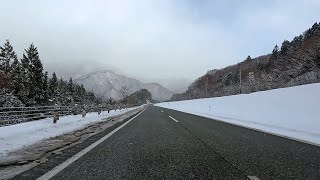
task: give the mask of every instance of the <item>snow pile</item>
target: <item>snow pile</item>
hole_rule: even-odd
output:
[[[222,97],[182,101],[156,104],[158,106],[198,115],[222,121],[265,131],[305,141],[320,145],[320,110],[319,106],[320,98],[320,83],[314,84],[279,89],[254,93]]]
[[[108,114],[107,111],[103,111],[99,116],[97,113],[88,113],[84,119],[81,115],[72,115],[61,117],[57,124],[53,124],[53,118],[48,118],[41,120],[24,123],[4,127],[0,127],[0,158],[5,157],[7,153],[11,152],[18,149],[38,142],[42,140],[57,136],[83,128],[91,123],[103,121],[103,119],[109,117],[118,115],[122,114],[139,107],[134,107],[136,108],[131,108],[114,111],[110,111]]]

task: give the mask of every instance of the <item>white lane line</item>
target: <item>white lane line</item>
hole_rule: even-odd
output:
[[[160,111],[163,112],[163,110]]]
[[[180,122],[174,118],[170,116],[168,117],[170,118],[176,122]]]
[[[247,177],[251,180],[260,180],[258,177],[254,176],[249,176]]]
[[[51,178],[67,167],[75,161],[91,150],[104,141],[119,130],[130,122],[144,112],[146,108],[145,109],[135,116],[126,122],[109,133],[97,141],[81,151],[64,162],[54,168],[50,171],[38,178],[36,179],[39,180],[47,180]]]

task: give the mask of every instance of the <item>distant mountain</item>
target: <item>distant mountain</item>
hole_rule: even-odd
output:
[[[158,82],[157,83],[165,87],[171,91],[175,93],[181,93],[187,90],[188,86],[192,81],[188,79],[184,78],[178,78],[172,77],[174,78],[157,79],[153,79],[148,81]]]
[[[168,100],[172,97],[173,93],[167,89],[158,84],[154,83],[142,83],[141,81],[119,74],[118,74],[111,70],[102,70],[89,73],[74,80],[79,84],[83,84],[85,88],[94,92],[95,94],[106,97],[111,97],[115,99],[120,99],[120,95],[119,91],[123,86],[127,86],[131,94],[132,93],[142,89],[147,89],[151,94],[153,99],[159,101],[164,101]]]
[[[170,99],[174,93],[160,85],[161,84],[153,83],[143,83],[141,87],[144,89],[147,89],[152,95],[152,99],[159,101],[165,101]]]
[[[98,71],[106,70],[110,70],[120,75],[122,75],[126,76],[126,74],[119,69],[111,65],[105,64],[98,61],[92,61],[91,59],[90,63],[87,63],[87,61],[74,62],[74,61],[62,61],[55,62],[51,61],[47,62],[44,62],[44,66],[47,70],[50,76],[54,71],[58,76],[58,78],[63,77],[61,78],[68,80],[71,76],[74,80],[75,79],[79,78],[87,74]]]
[[[272,53],[255,58],[248,57],[245,61],[220,69],[209,70],[205,75],[195,80],[184,93],[176,94],[172,97],[172,100],[195,99],[195,98],[214,97],[232,95],[243,93],[249,93],[253,92],[300,85],[320,82],[320,24],[316,22],[313,26],[302,34],[296,37],[291,41],[284,40],[281,47],[275,46]]]

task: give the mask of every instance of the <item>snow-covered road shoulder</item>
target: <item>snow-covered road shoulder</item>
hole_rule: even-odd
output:
[[[135,109],[142,108],[140,107],[134,107],[136,108],[131,108],[108,112],[104,111],[99,115],[96,113],[88,113],[85,118],[82,118],[81,115],[72,115],[61,117],[57,124],[53,124],[52,118],[48,118],[41,120],[24,123],[19,124],[10,126],[0,127],[0,140],[1,144],[0,149],[0,160],[7,157],[9,153],[44,140],[51,138],[71,132],[84,128],[94,123],[104,122],[108,118],[121,115]]]
[[[319,108],[320,96],[320,83],[316,84],[312,84],[287,88],[278,89],[267,91],[238,95],[214,98],[201,99],[161,103],[155,105],[157,106],[167,108],[202,116],[234,124],[239,125],[272,133],[311,143],[320,146],[320,112]]]

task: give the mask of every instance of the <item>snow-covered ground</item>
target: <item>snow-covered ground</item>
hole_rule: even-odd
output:
[[[156,106],[167,108],[198,115],[226,122],[269,132],[320,145],[320,83],[312,84],[300,86],[246,94],[222,97],[182,101],[156,104]]]
[[[123,114],[138,107],[120,110],[107,112],[107,111],[102,112],[99,116],[97,113],[88,113],[84,119],[81,115],[72,115],[61,117],[57,124],[53,124],[53,118],[48,118],[41,120],[24,123],[4,127],[0,127],[0,158],[5,157],[8,153],[29,145],[31,145],[45,139],[50,139],[48,138],[54,137],[83,128],[91,123],[103,121],[102,119],[109,117],[118,115]]]

